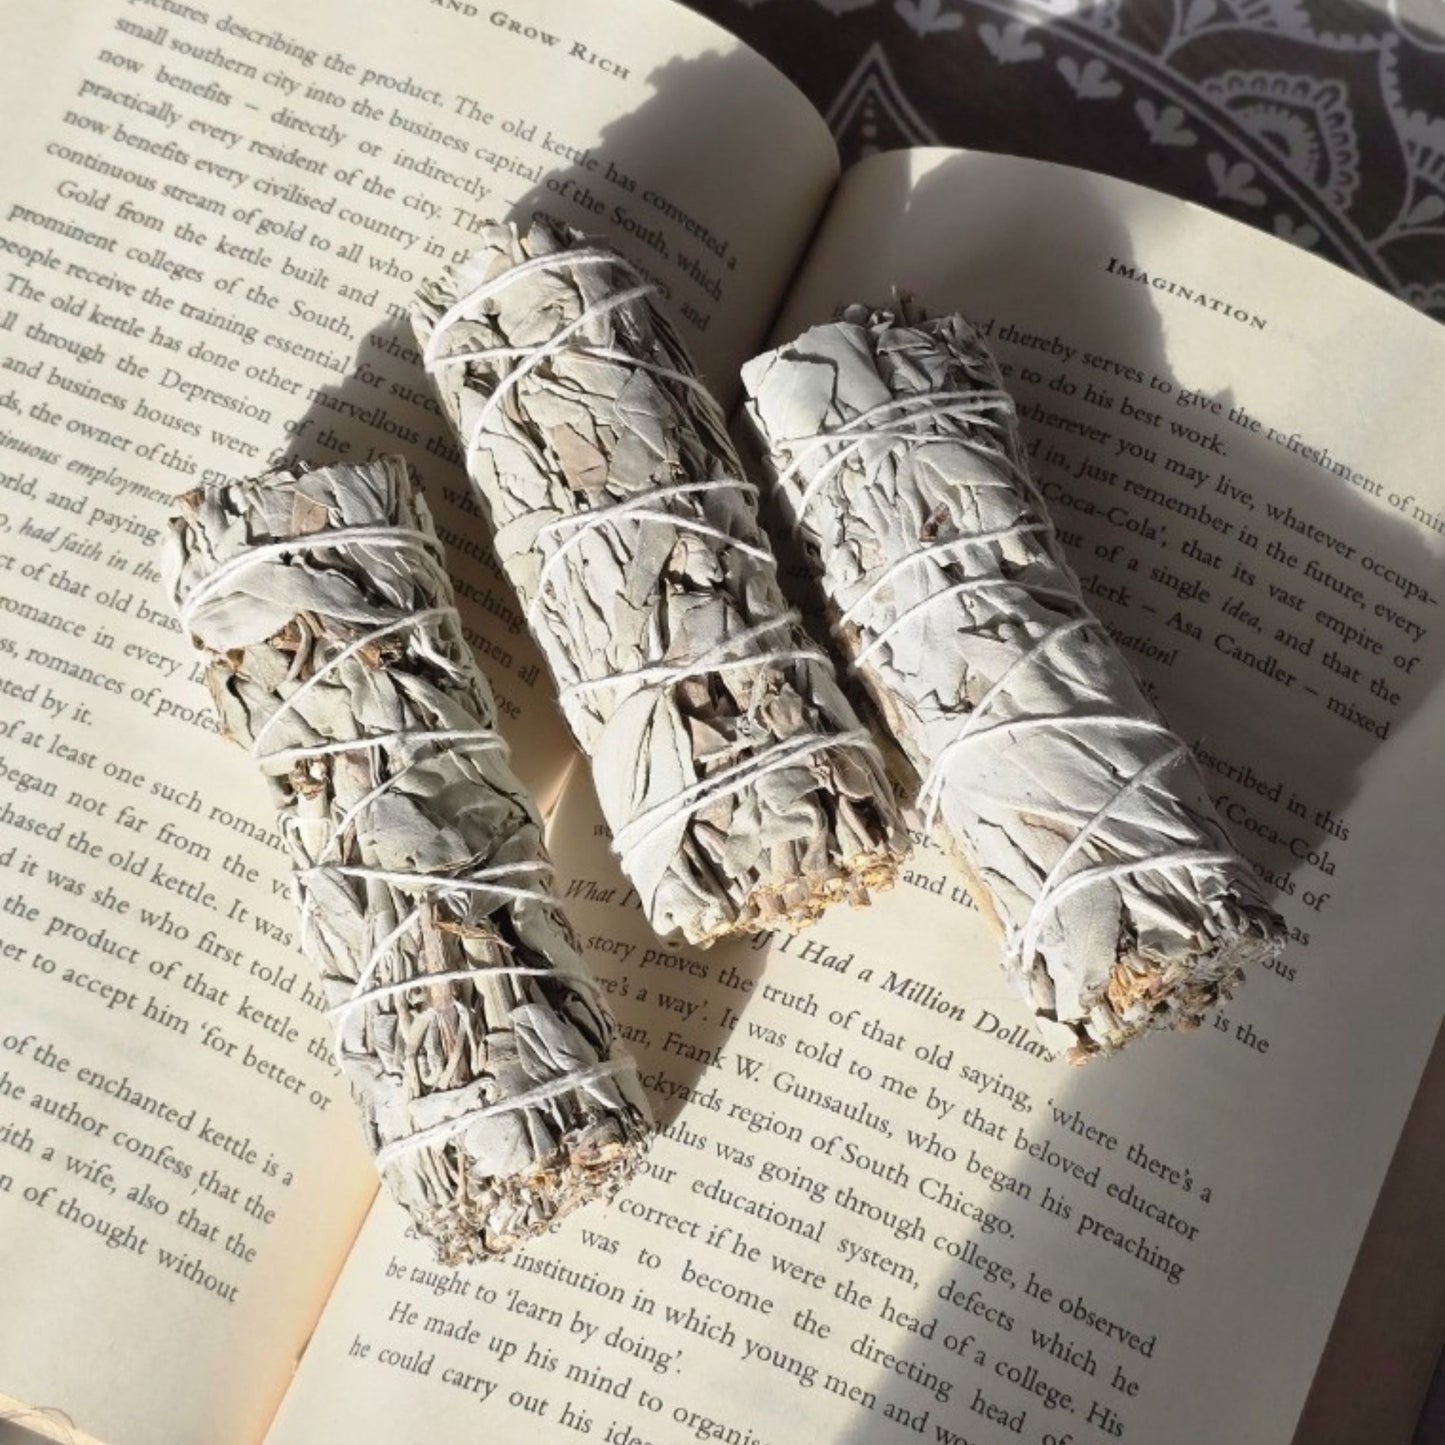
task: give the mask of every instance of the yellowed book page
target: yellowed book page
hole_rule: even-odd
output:
[[[1287,1445],[1437,1025],[1444,991],[1427,916],[1443,841],[1437,740],[1445,723],[1437,618],[1441,442],[1427,387],[1445,364],[1445,340],[1430,323],[1320,264],[1220,220],[1121,185],[1024,163],[938,156],[878,158],[850,175],[794,294],[791,328],[904,283],[933,307],[964,306],[991,328],[1019,391],[1040,475],[1099,608],[1205,762],[1247,854],[1275,879],[1294,941],[1277,971],[1254,976],[1213,1025],[1074,1070],[1047,1056],[1001,981],[996,944],[941,856],[922,850],[897,890],[863,913],[834,910],[809,934],[689,953],[648,938],[583,787],[565,796],[553,837],[576,917],[668,1126],[642,1177],[617,1203],[494,1270],[437,1272],[388,1206],[370,1215],[272,1433],[272,1445],[343,1436],[362,1445],[401,1438],[422,1410],[435,1442],[496,1435],[643,1445],[689,1440],[1085,1445],[1119,1441]],[[1324,449],[1358,479],[1326,469]]]
[[[54,1410],[111,1445],[167,1440],[254,1441],[262,1434],[375,1186],[348,1103],[337,1088],[316,989],[292,942],[292,906],[261,780],[248,759],[213,735],[209,702],[159,586],[158,548],[170,497],[203,479],[251,474],[288,449],[315,460],[401,449],[416,463],[439,514],[472,642],[496,686],[520,768],[541,794],[555,790],[570,754],[413,350],[403,313],[416,281],[463,251],[480,220],[534,201],[615,240],[649,272],[710,375],[729,378],[765,328],[836,171],[827,130],[793,89],[714,27],[661,0],[597,8],[546,0],[487,7],[406,0],[324,0],[308,5],[80,1],[0,10],[0,94],[6,137],[0,225],[0,1104],[0,1393]]]

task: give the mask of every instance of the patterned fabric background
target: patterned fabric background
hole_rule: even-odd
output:
[[[1203,204],[1307,247],[1445,321],[1445,0],[834,0],[690,0],[691,4],[763,53],[795,81],[829,119],[846,163],[870,151],[904,145],[949,144],[1027,155],[1114,174]]]

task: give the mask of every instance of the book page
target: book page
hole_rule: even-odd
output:
[[[1445,1177],[1445,1035],[1437,1039],[1334,1322],[1296,1432],[1295,1445],[1352,1445],[1363,1439],[1410,1442],[1423,1427],[1422,1415],[1437,1365],[1434,1343],[1445,1339],[1445,1244],[1438,1231]]]
[[[1427,913],[1443,844],[1437,742],[1445,717],[1438,601],[1444,495],[1428,384],[1445,362],[1443,334],[1393,301],[1245,229],[1124,185],[1023,162],[940,155],[881,157],[847,176],[783,323],[791,331],[902,283],[933,307],[964,306],[991,330],[1018,391],[1037,470],[1094,600],[1184,735],[1193,737],[1246,855],[1272,878],[1293,939],[1277,970],[1256,973],[1214,1022],[1191,1034],[1157,1036],[1076,1070],[1047,1055],[1001,978],[997,945],[941,855],[920,849],[897,889],[864,912],[832,911],[809,933],[688,952],[648,937],[582,785],[566,794],[553,831],[577,918],[668,1124],[640,1179],[618,1200],[493,1270],[438,1271],[384,1203],[370,1215],[272,1433],[273,1445],[298,1445],[329,1429],[366,1444],[403,1438],[419,1407],[438,1442],[529,1427],[541,1438],[639,1445],[695,1439],[778,1445],[787,1440],[1082,1445],[1118,1440],[1287,1445],[1440,1018],[1444,992]],[[1170,281],[1218,302],[1186,302]]]
[[[660,0],[598,13],[558,0],[444,7],[419,0],[325,0],[308,6],[91,0],[59,7],[4,7],[0,36],[7,186],[0,218],[0,982],[0,1393],[55,1410],[112,1445],[163,1438],[248,1442],[260,1437],[375,1185],[332,1065],[317,990],[292,941],[292,905],[262,783],[250,761],[215,735],[208,696],[159,586],[158,548],[171,496],[208,479],[253,474],[288,452],[317,462],[401,449],[416,466],[439,518],[470,639],[494,684],[519,769],[541,794],[556,790],[570,757],[547,685],[491,552],[402,315],[417,281],[462,253],[482,220],[538,205],[614,240],[648,275],[709,376],[729,377],[766,326],[836,171],[827,130],[790,85],[712,26]]]

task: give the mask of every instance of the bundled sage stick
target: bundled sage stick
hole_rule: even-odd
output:
[[[809,922],[836,897],[865,902],[868,890],[891,882],[907,840],[877,747],[842,694],[830,659],[811,643],[781,595],[771,548],[758,523],[755,487],[743,480],[722,416],[636,272],[616,253],[539,219],[524,238],[509,224],[488,227],[475,254],[419,296],[412,318],[428,369],[464,446],[468,470],[495,531],[496,548],[552,671],[566,719],[587,757],[620,862],[654,931],[701,944],[731,932]]]
[[[1251,867],[1237,855],[1211,802],[1197,761],[1142,693],[1129,664],[1085,605],[1030,476],[996,364],[973,328],[956,316],[924,321],[856,306],[745,366],[746,416],[767,455],[782,510],[820,582],[837,642],[915,775],[922,821],[961,862],[976,901],[1004,939],[1008,972],[1035,1012],[1046,1041],[1078,1058],[1118,1048],[1150,1027],[1191,1026],[1238,982],[1242,969],[1277,954],[1283,934]]]
[[[318,968],[335,1030],[338,1062],[351,1086],[378,1169],[445,1263],[502,1254],[589,1198],[608,1195],[632,1172],[651,1128],[646,1097],[554,895],[538,817],[495,729],[493,696],[464,641],[430,517],[400,458],[290,471],[195,491],[181,498],[167,557],[167,581],[184,626],[206,657],[210,687],[224,732],[250,748],[270,784],[295,872],[302,949]]]

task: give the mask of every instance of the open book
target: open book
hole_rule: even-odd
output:
[[[1431,924],[1442,844],[1445,492],[1438,396],[1445,332],[1326,264],[1187,205],[1096,176],[979,154],[877,155],[840,178],[824,124],[761,60],[667,0],[598,7],[548,0],[76,1],[0,11],[0,103],[7,143],[0,261],[0,1392],[25,1432],[132,1442],[298,1445],[485,1439],[767,1445],[786,1440],[1286,1445],[1317,1382],[1303,1438],[1403,1442],[1440,1340],[1441,1231],[1409,1180],[1439,1181],[1425,1128],[1391,1162],[1438,1028],[1445,989]],[[1046,1054],[1002,984],[995,944],[938,854],[920,850],[898,888],[866,911],[836,910],[810,933],[686,952],[648,937],[629,901],[401,319],[414,285],[463,249],[480,220],[538,205],[612,240],[643,269],[727,404],[747,355],[856,299],[885,304],[895,284],[986,329],[1015,389],[1036,471],[1091,598],[1205,765],[1245,851],[1273,881],[1294,942],[1210,1027],[1073,1071]],[[260,781],[248,759],[216,737],[194,664],[157,585],[156,549],[171,495],[203,479],[255,473],[281,453],[319,461],[397,449],[411,458],[435,503],[471,639],[499,694],[520,769],[553,808],[552,843],[572,911],[667,1128],[631,1188],[503,1264],[440,1270],[378,1190],[330,1059]]]

